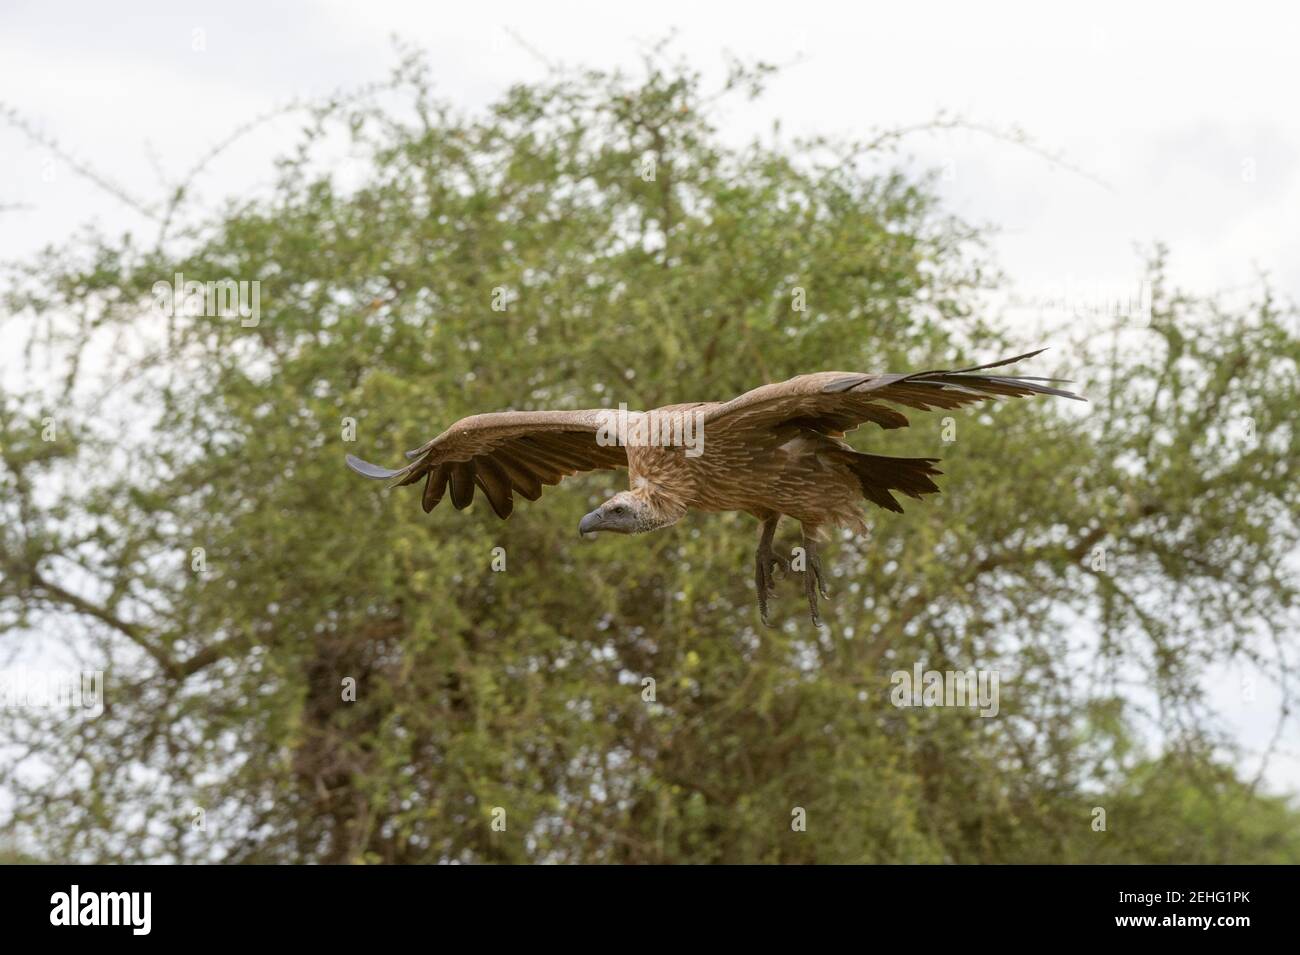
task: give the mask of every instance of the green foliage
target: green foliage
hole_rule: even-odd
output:
[[[574,479],[500,523],[485,505],[421,514],[416,492],[385,493],[342,468],[346,451],[389,462],[470,412],[724,399],[759,384],[810,371],[937,368],[1009,355],[1020,345],[977,314],[977,293],[990,284],[976,233],[941,213],[926,183],[877,170],[871,149],[823,143],[727,149],[714,133],[698,76],[652,65],[643,81],[593,74],[512,89],[486,116],[465,119],[430,96],[423,72],[406,64],[397,101],[366,99],[322,107],[268,197],[241,202],[156,250],[93,239],[36,263],[10,290],[12,318],[69,363],[57,391],[61,444],[39,442],[42,389],[4,395],[0,625],[64,635],[108,674],[109,709],[100,720],[72,723],[9,713],[5,734],[45,772],[5,765],[10,837],[48,858],[362,862],[502,861],[787,862],[1300,861],[1295,809],[1233,778],[1200,697],[1205,675],[1229,660],[1252,661],[1280,681],[1295,635],[1297,337],[1293,317],[1266,299],[1230,314],[1165,290],[1157,260],[1152,323],[1062,341],[1026,373],[1070,372],[1092,402],[1085,411],[1037,400],[955,415],[956,441],[945,441],[943,416],[915,414],[907,432],[854,434],[858,447],[944,458],[944,497],[873,515],[873,535],[829,549],[837,585],[824,632],[808,630],[795,584],[782,586],[780,630],[758,627],[750,573],[755,526],[741,515],[697,516],[647,538],[577,541],[578,517],[617,485],[609,475]],[[1001,714],[892,705],[890,674],[918,662],[936,669],[1000,668]],[[261,281],[261,322],[151,315],[152,287],[174,275]],[[368,164],[364,185],[345,189],[317,159],[339,137]],[[1159,713],[1148,718],[1121,690],[1136,680],[1155,692]],[[96,348],[110,388],[87,384]],[[748,90],[763,73],[738,70],[729,85]],[[1108,830],[1092,830],[1092,807],[1107,807]],[[807,832],[791,830],[795,807],[807,810]]]

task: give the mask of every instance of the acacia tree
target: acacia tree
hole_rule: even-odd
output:
[[[485,506],[421,515],[414,496],[380,492],[342,468],[344,452],[392,458],[469,412],[713,400],[808,370],[938,367],[991,359],[1023,344],[981,314],[979,293],[995,283],[974,231],[942,212],[927,182],[891,170],[881,143],[723,146],[709,122],[717,101],[692,71],[651,62],[640,80],[591,72],[513,88],[485,114],[466,118],[436,98],[419,63],[404,62],[390,88],[315,109],[300,149],[281,161],[273,193],[191,221],[174,205],[158,244],[94,236],[76,240],[14,274],[6,333],[26,335],[42,380],[3,392],[0,629],[12,648],[57,650],[107,677],[105,714],[90,722],[32,711],[5,711],[0,811],[11,851],[72,860],[379,861],[1300,861],[1295,810],[1238,775],[1203,694],[1207,677],[1236,660],[1285,685],[1295,644],[1297,334],[1294,316],[1267,296],[1231,311],[1169,290],[1155,261],[1150,319],[1067,336],[1033,370],[1068,372],[1092,403],[1083,411],[1042,402],[1007,404],[853,439],[862,448],[945,459],[944,495],[874,519],[870,537],[839,542],[826,630],[809,630],[790,583],[778,630],[759,626],[748,581],[753,524],[738,515],[696,516],[657,536],[578,544],[571,529],[615,479],[589,475],[499,523]],[[932,670],[998,669],[1000,714],[892,704],[891,675],[919,663]],[[174,276],[260,281],[260,320],[158,313],[153,286]],[[364,182],[346,189],[319,156],[341,136],[364,161]],[[727,90],[756,94],[765,70],[736,69]]]

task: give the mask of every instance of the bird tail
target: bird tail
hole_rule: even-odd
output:
[[[879,507],[902,514],[903,508],[890,491],[896,491],[919,500],[923,495],[941,492],[931,477],[944,473],[932,467],[940,459],[889,457],[846,450],[839,453],[839,459],[846,464],[857,478],[865,498]]]

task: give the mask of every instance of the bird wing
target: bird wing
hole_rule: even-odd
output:
[[[379,467],[347,454],[347,466],[361,475],[376,479],[395,479],[393,486],[404,486],[425,479],[421,505],[426,513],[432,510],[450,487],[452,503],[459,511],[473,501],[475,487],[481,489],[496,514],[504,520],[513,510],[513,492],[517,491],[528,500],[537,500],[544,485],[556,485],[565,477],[578,472],[627,467],[626,449],[601,437],[615,412],[596,409],[579,411],[504,412],[475,415],[462,419],[425,445],[406,453],[410,463],[396,470]]]
[[[1084,401],[1080,396],[1051,386],[1048,382],[1069,383],[1059,379],[978,373],[1007,365],[1041,354],[1041,350],[966,369],[928,371],[906,374],[872,374],[841,372],[824,372],[798,376],[782,382],[762,386],[714,407],[704,415],[704,428],[725,428],[728,432],[771,428],[784,423],[796,423],[837,437],[869,421],[887,429],[906,427],[909,419],[889,404],[929,411],[935,408],[952,409],[1002,396],[1028,396],[1040,393]]]

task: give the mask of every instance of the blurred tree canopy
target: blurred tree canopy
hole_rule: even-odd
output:
[[[1297,317],[1267,294],[1233,310],[1167,288],[1160,254],[1151,262],[1152,315],[1059,332],[1028,374],[1065,373],[1092,403],[1010,402],[947,418],[915,413],[908,431],[851,435],[858,448],[943,458],[943,497],[872,515],[873,533],[829,548],[836,589],[822,632],[809,629],[794,582],[781,586],[778,630],[758,626],[750,572],[756,525],[743,515],[697,516],[646,538],[578,541],[578,517],[622,482],[605,474],[572,479],[502,524],[485,505],[421,514],[417,493],[386,492],[343,469],[346,451],[389,462],[469,412],[725,399],[759,384],[814,370],[899,370],[992,360],[1025,345],[980,313],[980,293],[997,284],[976,231],[943,212],[928,181],[893,171],[882,141],[725,144],[710,123],[726,96],[757,95],[767,69],[737,67],[718,95],[692,70],[652,59],[642,77],[583,72],[516,87],[482,115],[464,116],[432,94],[426,69],[410,58],[385,88],[319,105],[267,194],[230,202],[216,218],[178,214],[157,243],[87,234],[12,273],[5,336],[26,346],[33,381],[0,394],[0,632],[10,647],[59,652],[106,675],[106,712],[93,721],[28,710],[0,710],[0,822],[8,852],[56,860],[300,862],[1300,862],[1300,814],[1232,769],[1234,752],[1205,699],[1205,680],[1241,664],[1286,689],[1297,641]],[[919,663],[933,670],[995,668],[1002,674],[1000,713],[891,704],[891,674]],[[152,288],[174,277],[260,281],[260,320],[156,313]],[[355,183],[327,159],[343,143]]]

